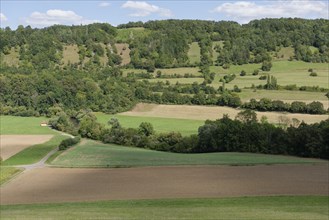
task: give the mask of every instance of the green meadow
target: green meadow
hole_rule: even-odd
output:
[[[14,219],[26,219],[28,220],[41,219],[116,219],[135,220],[158,219],[168,220],[179,219],[184,219],[195,220],[199,219],[210,220],[218,219],[233,220],[261,220],[265,219],[278,220],[290,220],[294,219],[303,220],[328,220],[328,208],[329,202],[327,196],[265,196],[263,197],[249,197],[229,198],[207,199],[172,199],[150,200],[109,201],[86,202],[72,203],[45,204],[3,205],[0,207],[1,219],[5,220]]]
[[[213,153],[191,154],[174,153],[157,151],[132,147],[128,147],[111,144],[103,144],[95,141],[87,140],[82,143],[72,148],[68,151],[56,158],[51,164],[62,167],[123,167],[156,166],[194,165],[245,165],[268,164],[278,164],[321,163],[326,161],[316,159],[312,159],[293,157],[289,156],[271,155],[247,153]]]
[[[112,118],[117,118],[122,126],[128,128],[138,128],[142,122],[148,122],[152,124],[154,128],[157,133],[170,132],[179,132],[183,135],[197,134],[198,128],[204,124],[204,121],[198,120],[178,119],[151,117],[126,116],[124,115],[112,115],[101,113],[95,113],[98,121],[106,126],[108,121]]]
[[[55,134],[57,133],[47,127],[43,127],[39,124],[44,121],[50,120],[44,117],[29,117],[9,116],[5,116],[1,115],[0,118],[0,134],[51,134]]]

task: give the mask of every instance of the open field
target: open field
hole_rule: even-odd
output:
[[[30,146],[43,143],[48,141],[54,136],[52,135],[0,135],[0,147],[1,157],[4,161],[5,160],[9,158],[19,152],[29,147]]]
[[[2,62],[9,66],[18,66],[19,64],[19,46],[18,49],[16,49],[13,47],[11,48],[10,49],[9,54],[6,55],[1,53],[0,56],[1,62]]]
[[[110,144],[104,144],[93,141],[84,141],[84,142],[63,153],[52,162],[52,165],[64,167],[124,167],[147,166],[164,166],[187,165],[244,165],[267,164],[288,164],[311,163],[322,163],[327,162],[324,160],[313,159],[307,158],[301,158],[289,156],[271,155],[247,153],[222,153],[212,153],[190,154],[175,153],[156,151],[132,147],[127,147]]]
[[[42,159],[45,156],[52,150],[56,148],[62,140],[66,139],[67,137],[63,135],[56,135],[46,142],[41,144],[37,144],[27,148],[17,153],[8,159],[3,162],[3,165],[22,165],[35,163]]]
[[[285,102],[301,101],[304,102],[308,103],[314,101],[319,101],[323,103],[325,108],[329,108],[328,104],[329,102],[327,97],[326,97],[324,92],[315,92],[299,91],[277,90],[257,90],[255,91],[251,89],[242,89],[242,92],[238,94],[242,101],[248,101],[253,98],[258,100],[262,98],[268,98],[274,100],[281,100]]]
[[[184,74],[192,74],[196,76],[201,76],[201,71],[200,73],[199,68],[189,67],[183,67],[179,68],[163,69],[156,69],[154,72],[154,76],[156,76],[156,72],[159,71],[161,71],[162,75],[172,75],[176,74],[179,75],[184,76]]]
[[[183,135],[197,134],[197,128],[204,124],[204,122],[200,120],[182,119],[173,119],[165,117],[161,118],[161,116],[154,118],[156,117],[143,116],[142,114],[138,116],[131,116],[123,114],[110,115],[102,113],[95,113],[98,121],[106,126],[108,121],[112,118],[117,118],[123,127],[132,128],[137,128],[143,122],[148,122],[152,124],[156,132],[160,133],[163,132],[173,132],[171,131],[179,132]]]
[[[194,43],[190,44],[190,48],[189,49],[188,54],[189,62],[192,64],[201,62],[200,61],[200,47],[198,43],[199,42],[192,42]]]
[[[119,44],[115,44],[115,46],[117,49],[117,53],[122,58],[122,62],[121,65],[125,65],[130,63],[131,59],[130,57],[130,53],[129,44],[123,43]]]
[[[221,118],[224,114],[228,114],[230,118],[234,118],[240,111],[240,110],[228,107],[210,106],[204,106],[182,105],[166,105],[148,104],[140,103],[132,110],[124,113],[120,113],[120,115],[146,117],[153,118],[154,123],[156,121],[155,117],[166,118],[188,119],[199,120],[208,120],[206,119],[215,120]],[[320,115],[298,114],[287,113],[277,112],[256,112],[259,120],[262,116],[266,116],[269,122],[274,123],[278,123],[279,116],[285,116],[289,118],[289,119],[296,118],[301,121],[308,123],[313,123],[328,119],[328,115]]]
[[[1,135],[8,134],[39,134],[37,135],[44,134],[56,134],[56,132],[52,130],[47,127],[43,127],[39,124],[44,121],[47,121],[48,119],[44,117],[29,117],[9,116],[5,116],[1,115],[0,120],[0,133]]]
[[[22,171],[21,169],[13,167],[1,166],[0,164],[0,185],[4,183],[14,176],[15,175]],[[1,219],[1,215],[0,217]]]
[[[268,196],[264,197],[221,198],[217,199],[175,199],[149,200],[107,201],[76,203],[46,204],[16,205],[4,205],[0,207],[0,217],[3,219],[26,219],[30,220],[39,219],[117,219],[134,220],[157,219],[184,219],[197,220],[202,219],[207,220],[220,219],[231,220],[242,219],[264,220],[262,219],[283,220],[290,220],[294,219],[305,220],[313,219],[322,220],[327,220],[328,216],[328,200],[326,196]]]
[[[327,164],[317,165],[284,165],[234,166],[177,167],[160,167],[138,168],[106,169],[77,168],[73,169],[67,168],[43,168],[35,169],[24,172],[11,181],[0,188],[1,198],[1,204],[20,204],[87,201],[112,200],[151,199],[182,198],[212,198],[246,196],[299,195],[328,195],[328,177],[329,169]]]
[[[69,63],[73,64],[75,63],[79,63],[79,53],[78,55],[79,50],[77,45],[65,45],[63,51],[63,56],[62,61],[64,65],[67,65]]]

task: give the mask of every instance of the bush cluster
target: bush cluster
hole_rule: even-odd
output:
[[[79,143],[81,138],[79,136],[75,136],[77,137],[65,139],[61,142],[59,146],[59,150],[61,151],[65,150],[71,146],[75,145],[75,144]]]

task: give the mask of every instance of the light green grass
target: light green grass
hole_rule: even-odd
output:
[[[110,144],[104,144],[97,142],[88,140],[81,144],[77,145],[55,159],[51,164],[63,167],[124,167],[147,166],[164,166],[187,165],[243,165],[266,164],[280,164],[303,163],[312,163],[325,162],[324,160],[300,158],[288,156],[272,155],[245,153],[213,153],[191,154],[173,153],[156,151],[132,147],[127,147]]]
[[[240,98],[244,101],[248,101],[252,98],[259,99],[264,98],[268,98],[274,100],[280,100],[291,101],[295,100],[308,101],[312,101],[316,100],[321,101],[327,101],[328,99],[323,92],[314,92],[298,91],[278,90],[257,90],[255,91],[251,89],[242,89],[242,93],[239,93]]]
[[[200,62],[200,47],[198,43],[197,42],[193,42],[190,46],[188,53],[188,57],[191,64],[198,63]]]
[[[212,60],[215,62],[217,59],[219,54],[215,49],[215,48],[218,44],[222,49],[224,44],[223,41],[213,41],[213,47],[212,45],[213,55]]]
[[[277,57],[272,58],[275,60],[289,60],[289,58],[294,56],[294,48],[292,47],[284,47],[280,49],[277,53]]]
[[[120,41],[124,43],[130,43],[128,42],[132,39],[138,38],[140,36],[145,36],[151,32],[150,30],[142,28],[143,27],[140,27],[136,28],[132,28],[122,29],[118,29],[118,33],[116,37],[115,36],[116,41]]]
[[[129,220],[149,220],[153,219],[170,220],[186,219],[193,220],[209,220],[220,219],[225,220],[290,220],[294,219],[303,220],[328,220],[328,197],[324,196],[267,196],[265,197],[247,197],[229,198],[207,199],[173,199],[151,200],[106,201],[70,203],[50,204],[10,205],[2,205],[0,209],[1,213],[1,219],[25,219],[29,220],[34,219],[104,219]]]
[[[155,76],[157,74],[155,73],[159,70],[161,71],[162,75],[171,75],[175,74],[184,76],[184,74],[192,74],[197,76],[201,76],[201,71],[200,73],[199,68],[195,67],[181,67],[183,68],[178,68],[162,69],[156,69],[154,72]]]
[[[37,162],[47,155],[50,151],[58,147],[61,141],[67,138],[67,136],[60,135],[56,135],[50,140],[44,143],[40,144],[34,145],[25,149],[14,155],[8,159],[3,162],[3,165],[19,165],[32,164]]]
[[[17,174],[23,170],[13,167],[5,167],[0,165],[0,185],[1,185],[10,179]]]
[[[112,118],[117,118],[123,127],[132,128],[138,128],[142,122],[148,122],[152,124],[154,128],[157,133],[170,132],[174,131],[179,132],[183,135],[188,135],[197,133],[199,127],[204,124],[204,121],[198,120],[180,119],[149,117],[128,116],[122,115],[110,115],[102,113],[95,113],[98,121],[103,124],[107,125],[107,122]]]
[[[47,121],[48,119],[44,117],[29,117],[9,116],[5,116],[1,115],[0,118],[0,134],[55,134],[55,132],[49,128],[40,126],[40,122]]]
[[[162,82],[166,83],[168,80],[170,83],[171,84],[176,84],[176,82],[178,82],[182,84],[191,84],[195,82],[197,82],[199,84],[203,82],[205,80],[202,78],[174,78],[170,79],[151,79],[148,81],[153,82]]]

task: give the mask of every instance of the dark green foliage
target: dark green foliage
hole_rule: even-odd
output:
[[[309,75],[312,77],[316,77],[317,75],[317,73],[315,72],[311,72]]]
[[[246,71],[242,70],[240,74],[240,76],[245,76],[246,75]]]
[[[81,138],[79,137],[75,137],[73,138],[69,138],[62,141],[59,146],[59,150],[61,151],[65,150],[70,147],[80,142]]]
[[[263,61],[261,68],[263,71],[270,71],[272,67],[272,62],[270,61]]]

